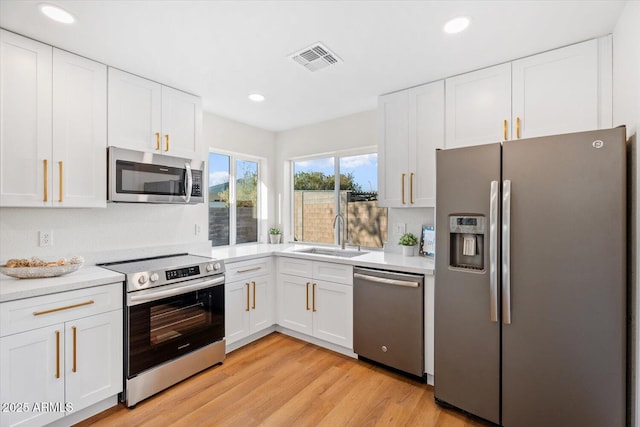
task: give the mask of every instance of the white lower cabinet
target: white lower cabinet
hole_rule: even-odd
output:
[[[120,393],[123,388],[123,335],[122,283],[8,302],[0,304],[1,331],[0,346],[0,400],[2,407],[0,414],[0,426],[41,426],[78,411]]]
[[[227,280],[231,281],[225,284],[225,335],[227,346],[273,325],[273,308],[274,302],[273,297],[274,293],[272,283],[270,263],[270,257],[246,262],[230,263],[225,266],[227,271]]]
[[[280,257],[279,262],[278,291],[279,302],[278,325],[349,349],[353,348],[353,309],[352,266],[347,265]]]

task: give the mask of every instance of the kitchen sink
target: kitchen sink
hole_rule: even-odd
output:
[[[303,249],[297,250],[296,252],[321,255],[341,257],[346,258],[350,258],[366,254],[367,252],[358,251],[352,250],[345,250],[341,249],[312,247],[313,248]]]

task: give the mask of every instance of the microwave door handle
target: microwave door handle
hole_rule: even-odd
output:
[[[189,163],[185,163],[185,171],[186,176],[185,189],[185,202],[189,203],[190,201],[192,191],[193,183],[192,172],[191,167]]]

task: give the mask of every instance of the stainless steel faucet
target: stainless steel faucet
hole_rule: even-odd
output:
[[[337,214],[334,219],[333,224],[333,228],[335,231],[336,225],[336,221],[337,223],[338,218],[340,218],[343,228],[342,232],[340,234],[340,239],[341,249],[344,250],[345,248],[346,233],[347,233],[346,227],[346,223],[343,216],[341,214]]]

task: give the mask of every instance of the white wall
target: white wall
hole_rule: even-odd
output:
[[[261,164],[260,176],[262,180],[260,196],[267,202],[264,210],[260,214],[258,241],[267,242],[267,236],[268,228],[273,225],[276,212],[275,196],[276,192],[274,186],[276,182],[274,169],[275,149],[275,133],[257,128],[209,113],[203,113],[203,140],[208,150],[245,155],[265,159]]]
[[[638,211],[639,189],[638,185],[639,161],[637,148],[640,123],[640,2],[634,1],[628,1],[625,7],[613,33],[613,98],[614,102],[613,119],[614,125],[627,124],[627,134],[631,141],[629,153],[631,204],[631,220],[629,225],[631,274],[630,282],[631,286],[630,296],[632,308],[632,320],[631,335],[632,341],[630,345],[632,360],[631,366],[630,413],[630,425],[640,426],[640,416],[638,409],[640,405],[639,381],[640,363],[638,356],[640,352],[640,330],[638,326],[640,322],[640,314],[638,308],[640,304],[638,268],[640,261],[638,255],[639,239],[638,235],[639,225]]]
[[[290,188],[290,180],[291,172],[288,168],[288,159],[319,155],[327,153],[355,151],[366,148],[377,147],[377,112],[373,110],[354,114],[336,119],[291,130],[280,132],[276,136],[277,153],[276,157],[277,169],[277,186],[279,193],[277,197],[278,218],[283,228],[286,240],[293,240],[290,228],[290,201],[287,194],[281,191],[286,188]],[[384,250],[400,251],[397,242],[399,236],[393,233],[392,225],[401,223],[406,225],[408,231],[420,236],[421,225],[433,225],[433,209],[411,208],[413,209],[389,209],[389,223],[388,244]]]
[[[208,246],[208,215],[206,204],[190,205],[168,205],[109,203],[106,209],[0,208],[0,265],[10,258],[25,258],[33,256],[52,258],[82,255],[89,263],[156,255],[172,252],[189,250],[193,247],[202,248]],[[266,167],[270,169],[273,159],[275,134],[206,113],[203,116],[203,152],[211,147],[267,158]],[[38,247],[38,231],[53,231],[53,247]],[[266,179],[268,206],[273,210],[272,190],[274,179]],[[267,169],[265,177],[274,176]],[[196,235],[196,226],[201,229]]]

